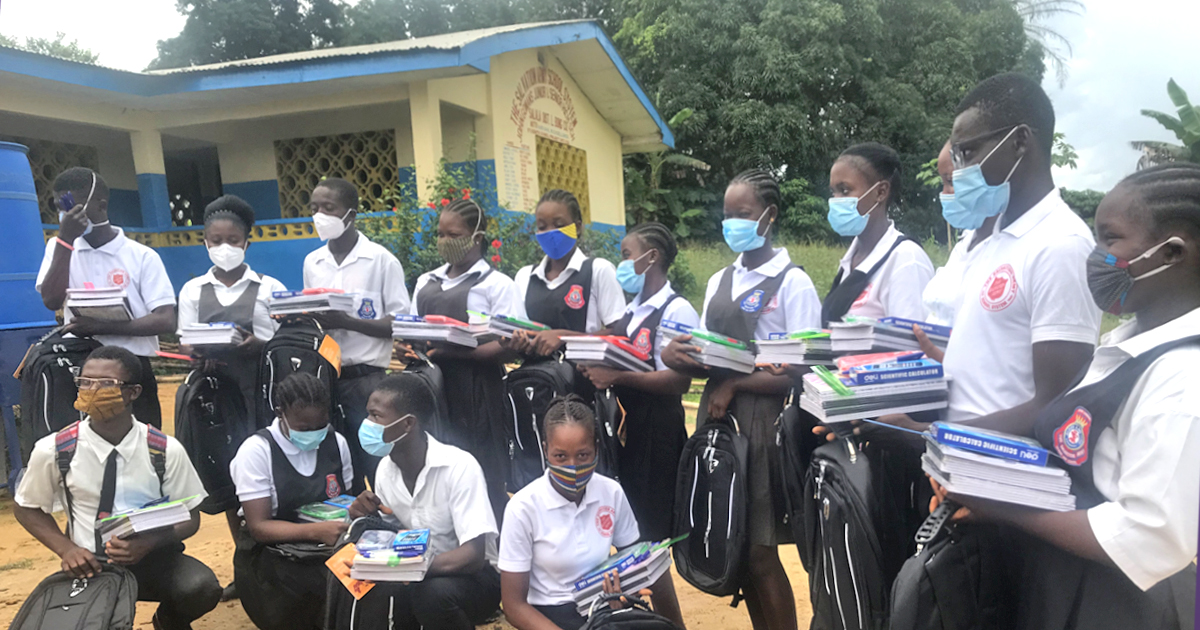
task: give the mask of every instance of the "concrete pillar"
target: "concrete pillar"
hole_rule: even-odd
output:
[[[138,187],[142,222],[142,227],[161,230],[171,227],[172,223],[163,154],[161,134],[156,130],[130,131],[130,139]]]
[[[410,113],[412,128],[412,143],[418,195],[421,201],[429,201],[429,186],[433,181],[443,154],[440,102],[435,92],[430,91],[428,82],[422,81],[409,85]]]

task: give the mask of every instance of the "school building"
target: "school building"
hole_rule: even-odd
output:
[[[73,165],[95,168],[111,186],[110,219],[131,237],[158,249],[176,288],[210,268],[199,223],[205,204],[224,193],[248,199],[259,217],[247,258],[252,267],[299,289],[303,256],[319,246],[307,210],[308,193],[323,176],[339,176],[356,183],[370,211],[389,212],[380,199],[398,190],[422,196],[442,160],[460,166],[473,159],[475,185],[506,210],[531,212],[543,190],[566,188],[580,197],[586,220],[599,228],[624,230],[623,154],[673,147],[672,134],[599,25],[588,20],[516,25],[364,46],[333,48],[174,70],[127,72],[0,47],[0,140],[28,145],[46,238],[57,230],[57,211],[50,188],[56,174]]]

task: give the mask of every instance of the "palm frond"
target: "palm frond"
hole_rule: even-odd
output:
[[[667,164],[695,169],[705,171],[710,170],[710,165],[703,161],[684,154],[676,153],[670,153],[662,157],[663,164]]]
[[[1186,131],[1181,121],[1165,113],[1153,110],[1143,109],[1140,113],[1144,116],[1151,118],[1167,129],[1173,132],[1180,140],[1184,140],[1184,136],[1186,135]]]

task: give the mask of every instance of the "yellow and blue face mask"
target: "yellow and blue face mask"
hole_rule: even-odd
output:
[[[535,235],[538,243],[549,258],[555,260],[560,260],[572,252],[576,245],[578,238],[577,225],[573,223],[561,228],[540,232]]]

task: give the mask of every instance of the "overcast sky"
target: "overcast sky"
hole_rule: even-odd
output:
[[[1175,113],[1164,88],[1172,76],[1200,104],[1200,59],[1196,52],[1197,25],[1200,21],[1200,0],[1085,0],[1088,9],[1083,16],[1063,16],[1051,24],[1070,39],[1074,48],[1065,84],[1060,85],[1053,72],[1048,70],[1045,85],[1056,107],[1059,128],[1080,155],[1077,170],[1061,169],[1055,174],[1059,184],[1071,189],[1091,188],[1105,191],[1134,169],[1139,155],[1127,145],[1130,140],[1141,139],[1175,141],[1174,135],[1138,113],[1142,107]],[[52,37],[61,30],[98,54],[101,65],[130,70],[141,70],[156,56],[156,41],[178,34],[184,23],[174,0],[120,0],[114,3],[91,0],[0,0],[0,34],[19,37]]]

